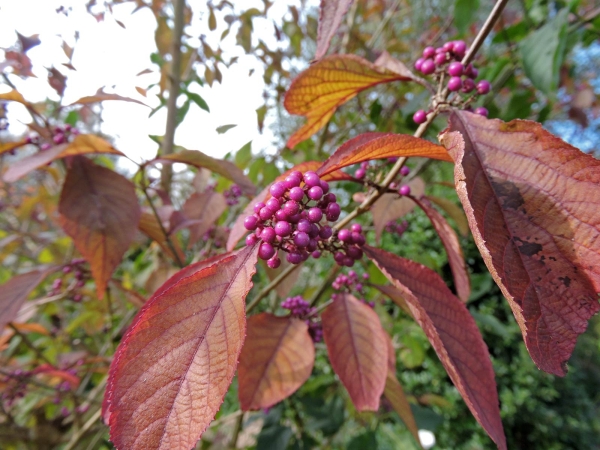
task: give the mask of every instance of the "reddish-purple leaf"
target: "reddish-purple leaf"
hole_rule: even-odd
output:
[[[464,302],[468,301],[470,294],[470,281],[464,257],[457,235],[444,218],[437,210],[436,211],[426,197],[413,197],[413,199],[426,214],[429,218],[433,225],[444,246],[448,256],[448,260],[453,276],[455,286],[458,297]]]
[[[257,256],[257,247],[246,247],[238,252],[222,255],[213,259],[211,264],[188,276],[176,275],[154,294],[138,314],[121,342],[111,365],[103,407],[103,418],[110,427],[111,439],[117,448],[132,450],[160,449],[165,450],[188,450],[194,446],[218,410],[234,375],[246,331],[245,298],[251,287]]]
[[[232,181],[238,185],[244,194],[250,196],[256,194],[256,188],[246,175],[236,165],[229,161],[214,158],[196,150],[184,150],[174,153],[158,157],[155,161],[160,162],[177,162],[191,165],[200,168],[200,167],[208,169]]]
[[[354,0],[321,0],[320,11],[320,15],[317,33],[317,47],[315,56],[315,60],[322,58],[326,53],[329,47],[332,38],[335,34],[340,25],[343,18]]]
[[[117,150],[109,143],[103,139],[97,136],[88,134],[77,135],[71,143],[55,146],[46,151],[36,153],[26,158],[16,161],[6,172],[3,177],[5,181],[10,182],[16,181],[26,174],[55,160],[71,156],[99,153],[111,154],[123,156],[121,152]]]
[[[122,96],[117,94],[109,93],[104,92],[101,87],[94,95],[90,96],[86,96],[81,98],[74,102],[68,106],[79,104],[85,105],[110,100],[123,101],[137,103],[144,106],[149,107],[149,106],[137,100],[127,97]]]
[[[382,233],[386,226],[391,221],[395,221],[412,211],[416,204],[408,197],[390,193],[386,193],[381,196],[374,204],[371,209],[377,242],[380,241]],[[417,177],[406,183],[410,186],[412,195],[419,197],[425,194],[425,184],[421,178]]]
[[[111,170],[97,165],[85,157],[78,156],[73,159],[64,183],[59,203],[60,223],[66,234],[72,238],[77,248],[90,264],[92,273],[95,280],[99,297],[103,297],[107,283],[135,236],[141,212],[133,184],[122,176]]]
[[[167,237],[155,215],[155,214],[147,212],[142,212],[138,225],[139,230],[158,243],[165,253],[166,252],[173,261],[185,261],[185,256],[177,240],[173,237],[170,239],[174,249],[172,249],[167,240]]]
[[[217,220],[227,208],[227,203],[223,194],[213,191],[208,191],[201,193],[194,193],[187,199],[182,208],[182,212],[185,220],[175,228],[177,229],[188,227],[190,231],[188,246],[190,248],[214,225]]]
[[[354,405],[358,411],[377,411],[385,385],[388,363],[386,336],[378,316],[369,306],[350,295],[340,295],[335,301],[322,312],[323,333],[330,361],[334,370],[346,388]]]
[[[461,111],[451,116],[449,131],[440,137],[455,159],[455,183],[475,240],[488,268],[507,299],[520,326],[530,355],[540,369],[561,376],[565,375],[567,362],[573,350],[578,335],[585,331],[588,319],[600,310],[598,299],[600,286],[600,161],[567,144],[543,129],[541,125],[534,122],[516,120],[508,123],[488,119]]]
[[[402,294],[395,286],[391,285],[372,285],[377,289],[383,294],[393,301],[398,306],[407,314],[412,318],[412,312],[408,306]]]
[[[454,220],[460,234],[464,236],[468,236],[469,232],[469,227],[467,219],[465,214],[461,207],[457,205],[451,200],[447,198],[438,197],[434,196],[427,196],[426,198],[443,210],[450,218]]]
[[[246,217],[253,214],[254,205],[259,202],[264,202],[270,197],[269,186],[268,186],[255,196],[245,208],[243,212],[239,215],[231,229],[226,246],[227,251],[232,251],[241,238],[246,234],[248,230],[244,226],[243,222]],[[274,182],[284,180],[291,172],[296,170],[301,172],[312,171],[316,171],[322,164],[317,161],[306,161],[288,170],[274,180]],[[320,178],[326,181],[354,180],[353,178],[343,172],[338,170]]]
[[[37,270],[14,276],[5,283],[0,286],[0,333],[8,323],[14,321],[20,309],[28,296],[43,279],[49,274],[50,270]]]
[[[494,374],[488,351],[474,320],[461,300],[454,296],[439,275],[427,267],[376,248],[365,246],[364,250],[366,254],[382,271],[401,293],[412,312],[415,319],[423,329],[450,377],[473,414],[500,449],[506,449],[506,442],[500,416],[499,405]]]
[[[288,397],[298,389],[310,376],[314,364],[315,354],[314,345],[308,331],[308,326],[305,321],[290,317],[277,317],[268,313],[262,313],[249,318],[247,324],[247,336],[240,355],[238,371],[238,393],[242,411],[256,410],[270,407]]]
[[[316,173],[323,175],[350,165],[356,164],[365,161],[395,157],[424,157],[447,161],[452,161],[451,157],[443,146],[438,145],[424,139],[402,134],[370,132],[359,135],[348,141],[338,148],[319,169]]]

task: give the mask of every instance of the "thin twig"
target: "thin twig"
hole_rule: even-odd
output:
[[[461,62],[465,66],[470,63],[499,18],[504,8],[508,2],[508,0],[499,0],[495,5],[470,47],[467,53]]]
[[[42,354],[42,352],[30,341],[28,337],[19,330],[12,322],[7,325],[12,329],[15,334],[20,337],[23,343],[33,351],[38,358],[46,363],[51,366],[54,367],[54,366],[46,356]]]
[[[237,419],[232,437],[232,438],[229,444],[229,448],[233,449],[237,448],[237,443],[239,436],[240,432],[242,431],[243,427],[244,414],[242,412]]]
[[[73,436],[69,442],[63,450],[70,450],[74,449],[80,440],[89,430],[100,418],[102,410],[98,409],[88,420]]]
[[[262,299],[268,295],[270,291],[274,289],[290,274],[299,267],[296,265],[288,265],[281,273],[259,292],[255,298],[247,305],[246,309],[246,313],[249,313]]]

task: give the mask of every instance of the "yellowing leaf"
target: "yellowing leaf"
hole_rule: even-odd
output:
[[[268,408],[288,397],[300,387],[310,376],[314,364],[315,354],[314,345],[308,331],[308,325],[302,320],[289,317],[277,317],[268,313],[262,313],[249,318],[247,324],[247,335],[240,357],[238,371],[238,393],[242,410],[244,411]]]
[[[13,101],[27,105],[28,103],[20,93],[14,90],[13,90],[6,93],[0,93],[0,100],[9,101]]]
[[[285,97],[284,105],[289,113],[307,117],[307,123],[292,135],[286,144],[291,149],[300,142],[310,137],[326,124],[338,107],[354,97],[360,92],[378,84],[399,80],[409,80],[406,76],[379,67],[362,58],[352,55],[333,55],[324,58],[311,66],[294,79]]]
[[[8,152],[22,146],[27,144],[27,140],[20,140],[22,141],[10,142],[0,143],[0,154]]]

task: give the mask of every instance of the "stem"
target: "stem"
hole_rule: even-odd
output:
[[[465,66],[470,63],[499,18],[504,8],[508,2],[508,0],[499,0],[495,5],[470,47],[467,53],[461,62]]]
[[[314,306],[320,297],[325,291],[328,287],[335,279],[340,269],[340,266],[335,265],[332,270],[328,277],[321,285],[308,302],[310,306]]]
[[[254,299],[247,305],[246,309],[246,313],[249,313],[262,299],[268,295],[271,290],[275,288],[290,274],[295,270],[299,268],[298,265],[290,265],[284,270],[264,288],[260,291]]]
[[[101,415],[101,409],[98,409],[88,420],[73,436],[69,442],[63,450],[70,450],[74,449],[80,440],[99,419]]]
[[[172,48],[171,50],[172,62],[171,67],[169,93],[167,104],[167,118],[165,135],[162,145],[162,155],[167,155],[173,153],[175,132],[177,125],[177,100],[179,95],[181,79],[181,46],[184,23],[184,16],[185,0],[174,0],[174,24]],[[161,174],[161,184],[164,191],[168,194],[170,191],[172,175],[172,165],[164,165]]]
[[[244,414],[242,412],[237,419],[231,441],[229,445],[229,448],[233,449],[237,448],[237,443],[240,432],[242,431],[243,425]]]
[[[7,325],[12,329],[15,334],[21,338],[22,342],[34,352],[38,359],[39,359],[51,366],[54,367],[54,366],[42,353],[29,339],[26,335],[21,332],[17,327],[16,328],[12,322]]]

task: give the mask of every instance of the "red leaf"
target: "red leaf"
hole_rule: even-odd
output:
[[[380,398],[384,389],[388,364],[386,337],[378,316],[370,307],[350,295],[342,295],[322,312],[322,321],[324,337],[332,367],[348,391],[353,403],[358,411],[378,411]]]
[[[232,251],[241,238],[248,232],[243,224],[245,218],[253,213],[254,205],[259,202],[263,202],[270,198],[269,186],[260,192],[257,196],[252,199],[241,214],[237,217],[236,221],[232,227],[227,242],[226,247],[227,251]],[[301,172],[312,171],[316,171],[322,164],[317,161],[307,161],[296,166],[288,170],[274,180],[274,182],[283,180],[293,171],[297,170]],[[326,181],[354,180],[353,178],[343,172],[338,170],[320,178]]]
[[[71,143],[55,146],[46,151],[36,153],[26,158],[19,160],[8,169],[4,175],[4,180],[8,182],[12,182],[16,181],[26,174],[55,160],[70,156],[99,153],[112,154],[124,156],[121,152],[117,150],[109,143],[103,139],[97,136],[88,134],[77,135]]]
[[[518,120],[506,123],[463,112],[451,115],[450,130],[460,133],[446,132],[441,138],[456,160],[455,175],[456,186],[477,245],[492,275],[510,304],[523,333],[526,345],[534,361],[540,369],[561,376],[566,374],[566,362],[572,353],[578,335],[585,331],[588,319],[600,310],[598,295],[600,291],[600,241],[597,237],[600,230],[600,161],[567,144],[545,130],[538,123]]]
[[[190,234],[188,244],[189,249],[214,225],[217,220],[227,208],[227,203],[225,197],[220,193],[211,191],[200,193],[194,193],[187,199],[182,208],[184,220],[178,227],[170,232],[172,233],[179,229],[186,227],[190,228]]]
[[[76,247],[90,264],[92,273],[95,280],[99,298],[103,297],[107,283],[128,247],[134,239],[141,213],[133,184],[112,170],[96,165],[85,157],[75,157],[65,179],[59,203],[60,223],[65,232],[73,239]]]
[[[339,27],[344,16],[353,2],[353,0],[321,0],[320,13],[317,36],[315,60],[321,59],[325,54],[329,48],[330,42]]]
[[[412,312],[408,306],[402,294],[395,286],[391,285],[371,285],[394,302],[398,306],[408,315],[413,318]]]
[[[61,97],[63,96],[66,86],[66,82],[67,78],[55,68],[50,68],[52,69],[48,69],[48,83],[59,95]]]
[[[450,377],[473,414],[500,449],[506,449],[506,443],[500,416],[494,373],[487,348],[475,323],[465,306],[458,298],[454,296],[437,273],[422,265],[370,246],[363,246],[365,253],[400,291],[412,312],[415,319],[423,329]]]
[[[284,105],[289,113],[307,117],[307,123],[292,135],[286,144],[291,149],[300,142],[309,138],[325,125],[338,107],[356,96],[359,92],[379,84],[399,80],[409,80],[405,76],[377,66],[364,59],[354,55],[330,55],[316,62],[294,79],[285,96]]]
[[[444,218],[437,210],[436,211],[426,197],[417,198],[413,197],[413,199],[426,214],[429,218],[433,225],[444,246],[448,256],[448,260],[453,276],[455,286],[458,296],[464,303],[468,301],[470,294],[470,280],[462,250],[457,235]]]
[[[346,142],[333,153],[316,173],[323,175],[350,165],[356,164],[361,162],[392,157],[426,157],[446,161],[453,161],[445,148],[426,140],[408,135],[376,132],[368,132],[360,135]]]
[[[371,208],[376,236],[377,241],[380,241],[382,233],[386,226],[390,221],[394,221],[406,215],[414,209],[415,203],[408,197],[390,193],[386,193],[381,196],[374,204]],[[417,177],[407,183],[410,187],[413,196],[421,197],[425,191],[425,184],[421,178]]]
[[[240,355],[238,371],[238,393],[242,411],[256,410],[270,407],[291,395],[307,380],[311,373],[314,364],[315,354],[314,345],[308,331],[308,326],[306,322],[299,319],[288,317],[277,317],[268,313],[262,313],[248,318],[247,334],[245,342]]]
[[[213,158],[197,150],[182,150],[175,153],[158,157],[155,161],[160,162],[178,162],[208,169],[236,183],[245,195],[254,195],[256,191],[256,187],[236,165],[228,161]]]
[[[155,293],[138,314],[120,344],[111,365],[103,407],[103,418],[110,427],[112,441],[119,449],[141,449],[188,450],[194,446],[218,410],[234,375],[246,329],[245,298],[252,285],[251,281],[257,257],[257,247],[246,247],[238,252],[222,255],[191,276],[173,278]]]
[[[43,279],[49,274],[51,270],[47,269],[45,270],[37,270],[14,276],[5,283],[0,286],[0,330],[3,330],[5,326],[16,318],[21,307],[26,300],[28,296]]]

